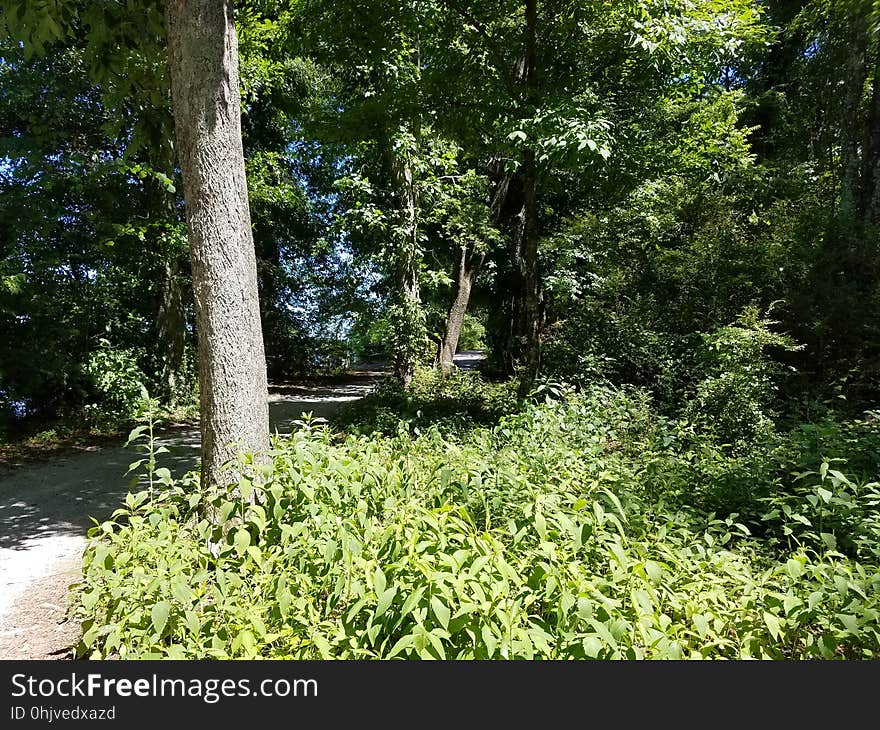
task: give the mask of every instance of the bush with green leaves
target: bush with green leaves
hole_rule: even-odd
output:
[[[483,322],[476,316],[469,313],[465,313],[462,325],[458,346],[459,351],[476,350],[486,349],[486,328]]]
[[[500,417],[517,409],[515,388],[511,382],[492,383],[484,380],[478,372],[457,370],[449,377],[443,377],[436,367],[416,367],[410,387],[404,389],[396,379],[385,380],[376,391],[333,418],[333,425],[365,434],[377,432],[392,435],[396,434],[402,425],[416,432],[435,424],[445,433],[467,430],[496,423]]]
[[[697,385],[695,396],[689,408],[691,417],[735,449],[744,450],[756,443],[770,440],[774,433],[774,403],[778,379],[783,367],[767,353],[769,348],[791,351],[798,349],[789,337],[773,332],[772,327],[778,323],[761,317],[756,307],[747,307],[734,324],[705,335],[701,354],[706,375]]]
[[[89,356],[85,369],[87,375],[95,396],[93,401],[85,406],[89,416],[97,425],[113,425],[118,422],[133,419],[140,407],[147,397],[145,385],[146,377],[138,365],[138,353],[132,349],[112,348],[105,340],[100,347]]]
[[[127,496],[124,508],[91,531],[75,610],[85,630],[78,652],[83,656],[134,658],[632,658],[871,658],[880,653],[880,556],[870,550],[839,551],[847,539],[860,546],[876,532],[875,486],[852,493],[841,480],[840,505],[790,479],[764,520],[707,511],[691,504],[676,472],[665,486],[656,473],[662,456],[685,448],[652,413],[647,398],[631,393],[595,388],[579,395],[551,395],[490,427],[443,434],[435,425],[416,435],[404,429],[391,436],[338,433],[307,422],[289,437],[275,440],[266,463],[252,465],[253,475],[226,489],[201,489],[194,475],[175,481],[166,470],[154,475],[152,489]],[[838,547],[799,531],[801,513],[813,521],[824,508],[832,509]],[[655,478],[646,478],[652,458]]]

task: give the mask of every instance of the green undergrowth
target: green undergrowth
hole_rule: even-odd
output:
[[[684,423],[660,419],[640,393],[596,388],[580,394],[565,393],[501,418],[494,426],[445,431],[435,424],[414,433],[405,423],[390,434],[342,434],[313,422],[273,444],[268,463],[231,490],[201,490],[193,475],[178,481],[159,468],[150,489],[128,496],[125,507],[91,531],[75,610],[85,630],[78,654],[93,657],[152,658],[736,658],[874,658],[880,656],[880,487],[874,479],[877,438],[870,422],[822,425],[788,434],[737,458]]]
[[[382,383],[376,391],[335,415],[332,420],[333,426],[343,431],[364,434],[378,433],[396,435],[402,424],[414,434],[436,425],[444,434],[461,433],[477,427],[496,424],[501,417],[516,412],[521,404],[517,403],[515,382],[510,381],[496,382],[486,381],[477,371],[456,371],[450,378],[441,378],[435,368],[422,367],[417,369],[410,388],[404,390],[396,379],[390,378]]]

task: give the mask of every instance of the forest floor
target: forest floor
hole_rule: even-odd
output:
[[[124,476],[130,464],[140,456],[133,448],[103,441],[40,463],[30,463],[0,475],[0,659],[34,659],[69,658],[79,635],[79,625],[67,619],[68,587],[79,579],[81,557],[87,531],[93,524],[90,518],[107,519],[129,490],[131,478]],[[361,367],[346,378],[324,384],[307,383],[281,384],[269,388],[270,428],[284,434],[305,411],[324,418],[343,404],[361,398],[374,388],[383,371]],[[156,440],[172,452],[159,457],[160,466],[166,466],[177,476],[197,466],[200,442],[198,429],[191,426],[166,429]]]

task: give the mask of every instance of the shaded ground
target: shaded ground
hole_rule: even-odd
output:
[[[83,432],[60,436],[54,435],[43,440],[35,438],[23,441],[15,441],[0,445],[0,479],[16,468],[32,463],[45,461],[77,453],[87,452],[99,445],[117,445],[123,436],[122,432],[103,433],[85,430]]]

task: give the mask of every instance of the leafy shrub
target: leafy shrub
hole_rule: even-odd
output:
[[[860,559],[880,563],[880,485],[875,480],[859,484],[824,460],[818,470],[801,473],[789,491],[771,495],[763,501],[771,507],[761,518],[767,522],[778,523],[787,545],[815,551],[839,551]]]
[[[338,427],[360,433],[378,432],[392,435],[397,433],[402,422],[415,432],[437,423],[445,432],[464,431],[478,426],[496,423],[500,417],[516,409],[515,391],[511,382],[493,383],[484,380],[477,371],[455,371],[449,378],[443,378],[434,367],[418,367],[409,389],[403,389],[395,379],[385,380],[377,391],[336,416],[333,421]]]
[[[880,470],[880,429],[878,425],[878,413],[870,411],[856,417],[846,417],[827,411],[819,421],[796,423],[789,434],[784,460],[789,470],[796,471],[806,464],[812,467],[832,458],[844,459],[847,469],[857,481],[870,481]]]
[[[771,439],[774,432],[774,416],[773,403],[777,386],[775,380],[781,372],[781,366],[768,356],[767,349],[773,347],[785,350],[797,350],[790,338],[771,331],[774,321],[761,318],[756,307],[745,308],[734,325],[721,328],[705,336],[702,355],[707,374],[697,385],[696,395],[690,407],[691,417],[718,436],[723,441],[742,451],[755,443]]]
[[[699,367],[695,353],[699,344],[699,335],[671,333],[647,324],[642,313],[618,313],[607,311],[598,300],[562,320],[554,323],[549,329],[543,358],[545,371],[569,382],[587,387],[596,382],[607,381],[618,385],[627,384],[650,389],[660,406],[669,412],[679,410],[699,376]]]
[[[469,313],[465,313],[462,325],[458,346],[458,350],[479,350],[486,348],[486,327],[478,318]]]
[[[390,325],[388,345],[390,350],[394,355],[396,362],[421,363],[428,362],[432,355],[432,348],[427,335],[425,310],[418,303],[407,299],[403,299],[388,307],[388,317]]]
[[[86,406],[92,420],[98,425],[106,425],[133,418],[139,407],[147,397],[144,383],[147,379],[138,364],[137,353],[131,349],[113,349],[105,340],[100,348],[91,354],[85,367],[95,396],[93,402]]]
[[[769,514],[760,538],[734,514],[720,516],[689,505],[678,482],[665,491],[646,481],[645,450],[676,452],[683,448],[673,432],[663,447],[665,422],[652,416],[646,399],[618,391],[595,389],[577,396],[553,398],[502,418],[496,426],[449,435],[432,426],[418,434],[340,436],[311,424],[272,445],[269,463],[231,489],[201,490],[194,475],[175,482],[167,471],[157,470],[151,490],[127,496],[125,507],[90,533],[76,609],[85,629],[80,654],[99,657],[444,658],[876,657],[880,648],[880,577],[876,552],[858,551],[851,557],[806,539],[786,546],[783,522]],[[836,518],[840,533],[869,534],[874,528],[845,510]],[[812,502],[795,489],[786,498],[801,512]]]

